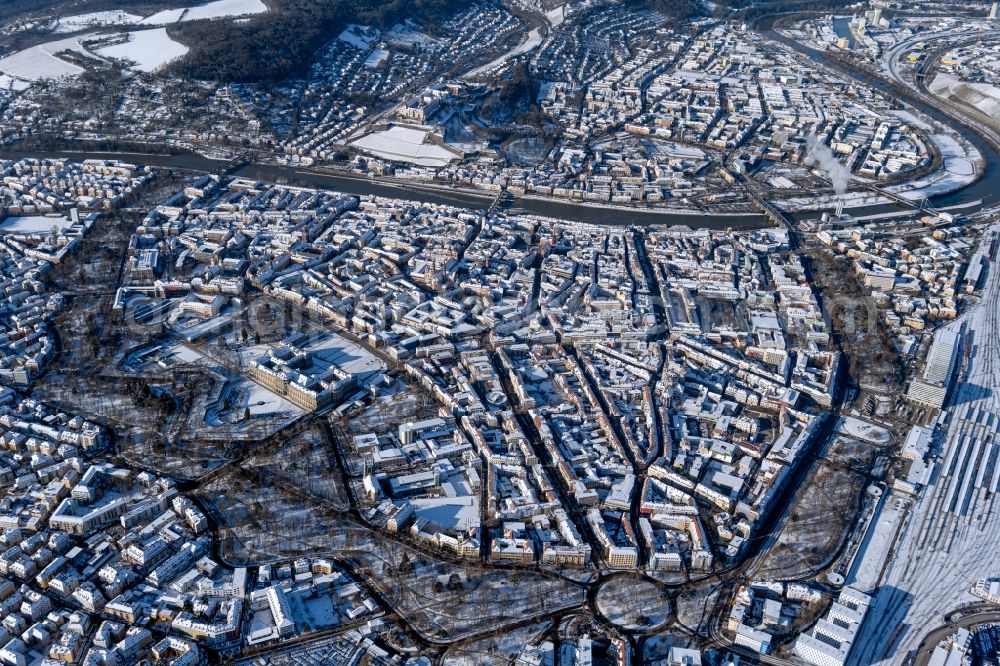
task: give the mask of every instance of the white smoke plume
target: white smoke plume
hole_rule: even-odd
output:
[[[850,172],[834,155],[831,149],[813,133],[809,137],[807,143],[807,151],[805,163],[810,166],[814,166],[830,179],[837,194],[843,194],[847,192],[851,176]]]

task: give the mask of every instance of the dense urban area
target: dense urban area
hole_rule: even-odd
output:
[[[494,666],[1000,665],[1000,270],[1000,3],[980,0],[222,0],[19,0],[0,7],[0,666]]]

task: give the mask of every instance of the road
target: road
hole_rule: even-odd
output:
[[[946,624],[928,633],[918,648],[916,657],[913,666],[927,666],[935,647],[942,641],[950,636],[959,628],[968,628],[979,624],[1000,622],[1000,609],[984,611],[962,617],[960,620]]]
[[[1000,573],[1000,549],[996,548],[996,534],[1000,533],[1000,510],[995,501],[1000,488],[1000,440],[996,435],[1000,409],[1000,271],[992,270],[987,279],[983,303],[954,326],[967,325],[972,332],[976,351],[972,357],[967,379],[958,388],[949,410],[951,416],[944,456],[933,482],[915,506],[902,531],[895,558],[887,570],[886,585],[877,596],[856,657],[866,663],[883,660],[885,650],[895,650],[893,660],[911,650],[924,650],[940,632],[946,632],[952,625],[942,626],[921,640],[920,627],[933,626],[942,609],[953,608],[965,598],[969,584],[977,578]],[[816,446],[828,438],[843,398],[839,389],[836,409],[812,444],[794,483],[790,482],[777,507],[762,523],[760,532],[748,547],[745,561],[727,573],[751,572],[770,549],[796,489],[812,463]],[[366,184],[367,180],[268,165],[248,165],[244,173],[249,176],[261,169],[278,170],[288,178],[333,179]],[[562,609],[549,614],[520,619],[513,624],[489,628],[470,636],[474,639],[550,616],[556,618],[569,611]],[[650,294],[659,293],[656,275],[643,251],[636,250]],[[280,439],[312,422],[306,419],[273,436]],[[633,495],[633,520],[637,517],[639,483]],[[592,384],[606,416],[609,410],[600,391]],[[659,303],[656,321],[666,327],[664,314]],[[643,562],[648,558],[648,546],[639,539]],[[248,450],[228,466],[235,466],[257,448]],[[662,423],[658,431],[659,449],[663,448]],[[784,660],[769,658],[764,663],[785,664]],[[354,506],[347,513],[361,521]],[[632,465],[639,470],[644,466],[633,458]],[[411,186],[406,192],[425,191]],[[762,208],[767,212],[769,204],[762,200]],[[615,432],[624,439],[617,423]]]
[[[997,37],[994,32],[988,33],[976,33],[976,37],[969,37],[967,33],[964,40],[947,42],[929,54],[915,71],[912,81],[924,96],[934,101],[954,116],[963,119],[965,123],[987,139],[994,148],[1000,149],[1000,122],[995,116],[985,113],[973,105],[931,92],[928,87],[943,56],[953,48],[979,42],[989,42],[995,45]]]
[[[937,209],[978,200],[994,204],[1000,185],[1000,133],[971,117],[966,109],[947,104],[938,98],[925,93],[911,82],[898,80],[891,74],[861,67],[855,62],[832,53],[822,52],[782,35],[770,27],[774,17],[767,17],[759,27],[766,36],[795,50],[803,55],[891,97],[896,98],[932,119],[953,129],[974,146],[982,156],[984,167],[977,175],[978,179],[953,193],[930,196],[930,204]],[[865,209],[864,214],[876,214],[885,211]],[[897,207],[895,201],[887,207]],[[984,207],[978,204],[974,209]]]
[[[961,410],[953,420],[948,434],[945,461],[904,526],[897,555],[888,568],[886,583],[876,595],[861,637],[851,657],[851,664],[900,663],[916,649],[923,629],[943,620],[940,609],[954,608],[968,596],[967,590],[975,579],[1000,573],[1000,549],[996,548],[996,534],[1000,532],[1000,509],[995,502],[1000,474],[1000,438],[995,434],[1000,422],[1000,305],[1000,271],[992,270],[984,291],[983,303],[955,325],[967,324],[974,332],[977,348],[969,377],[956,392],[953,411]],[[993,144],[993,129],[969,119],[971,127]],[[785,43],[817,59],[824,59],[820,53],[781,38]],[[912,92],[915,103],[930,105],[940,101],[918,92]],[[726,641],[715,626],[713,636],[718,644]],[[990,245],[987,233],[981,253]],[[907,45],[901,45],[897,54],[906,51]],[[951,108],[949,115],[961,112]],[[788,663],[777,660],[768,663]]]
[[[967,36],[967,31],[963,29],[954,29],[929,33],[921,33],[914,37],[899,42],[894,45],[883,54],[882,63],[883,70],[887,70],[893,79],[905,84],[910,83],[901,76],[899,67],[902,57],[914,49],[920,43],[961,36]]]
[[[995,40],[996,32],[973,32],[962,30],[945,31],[902,42],[887,53],[883,66],[889,73],[892,79],[900,84],[909,88],[916,86],[915,94],[927,103],[935,106],[945,113],[972,128],[996,147],[1000,146],[1000,125],[995,118],[983,113],[971,105],[959,104],[930,92],[927,88],[927,84],[942,56],[950,49],[987,39]],[[900,69],[902,55],[911,49],[918,41],[927,44],[943,41],[944,45],[930,52],[921,64],[915,68],[912,78]]]

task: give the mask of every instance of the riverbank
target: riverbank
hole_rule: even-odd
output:
[[[293,166],[257,163],[236,167],[229,175],[253,180],[336,191],[359,196],[379,196],[461,208],[484,209],[492,205],[495,197],[489,194],[443,187],[398,183],[358,176],[339,175]],[[540,198],[514,197],[510,209],[515,212],[588,224],[619,226],[685,226],[695,229],[754,229],[769,226],[762,214],[704,214],[666,209],[644,209],[581,204]],[[191,153],[149,154],[130,152],[83,152],[68,150],[47,152],[15,151],[0,151],[0,159],[16,160],[28,157],[52,159],[63,158],[80,161],[88,159],[115,159],[159,168],[185,170],[203,173],[213,173],[221,170],[229,163]]]

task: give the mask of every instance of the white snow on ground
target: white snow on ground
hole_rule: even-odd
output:
[[[205,357],[194,349],[184,344],[180,344],[170,348],[170,350],[180,362],[192,364],[202,362]]]
[[[31,83],[14,78],[6,74],[0,74],[0,89],[7,90],[13,90],[18,91],[23,90],[29,87]]]
[[[267,7],[261,0],[217,0],[208,4],[194,7],[189,9],[182,20],[187,21],[255,15],[268,12]]]
[[[170,9],[163,10],[143,19],[141,23],[145,25],[163,25],[178,22],[184,14],[185,9]]]
[[[881,427],[853,417],[843,417],[838,425],[839,431],[851,437],[865,441],[878,444],[887,444],[891,439],[891,433],[887,430]]]
[[[422,45],[424,46],[436,44],[437,40],[419,31],[415,26],[408,23],[401,23],[394,26],[385,33],[385,40],[392,44],[399,46],[411,46]]]
[[[232,410],[235,415],[242,417],[244,410],[249,409],[252,416],[269,417],[296,418],[306,412],[290,401],[248,378],[241,378],[228,387],[226,395],[234,402]],[[197,350],[183,343],[172,346],[169,350],[178,362],[210,366],[214,363]],[[215,408],[208,410],[205,416],[206,423],[214,427],[223,425]]]
[[[61,229],[67,228],[71,223],[60,216],[56,217],[38,216],[25,216],[23,217],[9,217],[0,222],[0,235],[5,234],[19,234],[48,233],[54,227]]]
[[[72,51],[85,55],[89,55],[79,41],[94,35],[84,35],[79,37],[69,38],[42,44],[17,52],[0,60],[0,72],[27,81],[33,81],[79,75],[84,70],[78,66],[56,57],[56,54],[66,51]]]
[[[516,47],[489,63],[481,67],[475,69],[465,74],[462,78],[467,79],[474,78],[482,74],[489,72],[505,63],[508,59],[530,52],[539,46],[544,41],[544,36],[540,28],[535,28],[529,32],[523,41]]]
[[[350,144],[386,159],[409,162],[423,166],[443,166],[457,158],[456,154],[435,143],[424,143],[428,138],[428,132],[411,128],[393,126],[387,130],[372,133],[357,140]]]
[[[57,33],[73,32],[92,26],[108,26],[129,24],[162,25],[184,21],[253,15],[267,12],[267,7],[262,0],[218,0],[196,7],[165,10],[144,18],[119,9],[59,18],[54,28]],[[24,89],[25,82],[79,75],[84,68],[57,57],[60,52],[73,51],[85,56],[92,56],[80,42],[97,37],[93,32],[76,37],[63,39],[31,47],[0,59],[0,89]],[[97,49],[98,53],[114,58],[133,60],[137,63],[135,68],[142,71],[152,71],[187,52],[187,48],[169,38],[164,30],[129,31],[129,42]]]
[[[996,117],[1000,115],[1000,88],[990,84],[974,82],[965,82],[953,74],[938,73],[929,86],[931,92],[944,97],[953,97],[976,108],[985,114]]]
[[[947,96],[961,83],[961,79],[957,75],[941,72],[936,74],[927,86],[930,91],[937,95]]]
[[[605,619],[619,627],[632,629],[647,627],[664,623],[671,615],[671,604],[653,582],[645,580],[624,578],[610,581],[599,588],[596,599],[597,610]]]
[[[134,62],[133,69],[145,72],[151,72],[156,70],[173,60],[182,56],[188,52],[187,47],[171,39],[167,33],[166,28],[158,28],[127,33],[128,41],[98,49],[100,55],[121,60],[126,60]]]
[[[545,13],[545,18],[551,28],[556,28],[564,22],[565,18],[565,5],[561,5]]]
[[[914,201],[928,197],[954,191],[974,180],[983,156],[972,146],[965,146],[950,135],[939,133],[929,136],[939,150],[943,159],[943,168],[914,181],[901,185],[896,185],[885,188]]]
[[[338,39],[348,43],[357,48],[364,50],[370,48],[373,43],[379,39],[380,35],[380,31],[366,26],[354,24],[349,24],[339,36]]]
[[[326,338],[303,348],[313,355],[312,362],[318,366],[328,367],[334,365],[351,374],[358,376],[359,382],[370,380],[373,376],[378,375],[386,369],[385,364],[376,357],[359,345],[341,336],[334,334]],[[258,353],[257,357],[263,354]]]
[[[958,175],[971,175],[975,173],[975,164],[973,159],[969,157],[959,142],[951,136],[946,134],[933,134],[931,138],[940,151],[945,161],[945,168],[951,173]]]
[[[246,399],[240,401],[236,408],[237,413],[241,413],[245,409],[249,409],[252,416],[268,416],[276,414],[289,415],[298,415],[304,413],[302,409],[288,400],[276,394],[265,387],[247,379],[240,382],[236,387]]]
[[[698,161],[705,159],[705,152],[696,147],[672,142],[661,142],[654,144],[659,152],[677,158]]]
[[[977,579],[995,576],[1000,569],[1000,548],[996,548],[1000,527],[1000,449],[996,436],[1000,407],[1000,272],[990,268],[980,301],[948,327],[957,333],[964,324],[972,350],[967,359],[961,354],[963,370],[945,409],[946,419],[938,434],[942,442],[941,455],[933,461],[934,470],[904,519],[889,562],[861,632],[851,654],[851,664],[902,664],[900,657],[916,649],[927,630],[944,624],[944,617],[965,603],[976,600],[968,592]],[[1000,232],[1000,225],[985,233],[973,261],[979,261],[988,253],[992,233]]]
[[[898,109],[896,110],[892,110],[890,113],[909,125],[918,129],[925,130],[931,129],[930,125],[916,116],[909,110]]]
[[[375,49],[364,62],[364,66],[371,69],[376,69],[382,65],[389,56],[389,51],[382,49]]]
[[[209,19],[248,16],[267,12],[267,6],[260,0],[217,0],[207,4],[185,8],[163,10],[143,19],[142,23],[146,25],[163,25],[181,22]]]
[[[975,82],[962,84],[958,92],[959,97],[971,104],[981,111],[993,117],[1000,117],[1000,88],[990,84]]]
[[[786,177],[781,175],[777,175],[768,179],[768,182],[775,188],[785,190],[802,189],[797,184]]]
[[[464,531],[471,527],[478,526],[480,521],[479,514],[478,498],[474,496],[465,496],[461,497],[415,498],[409,500],[418,518],[426,520],[435,525],[449,530]]]
[[[111,10],[71,16],[59,18],[54,29],[54,33],[69,33],[89,28],[120,25],[134,24],[142,21],[142,17],[122,10]]]

